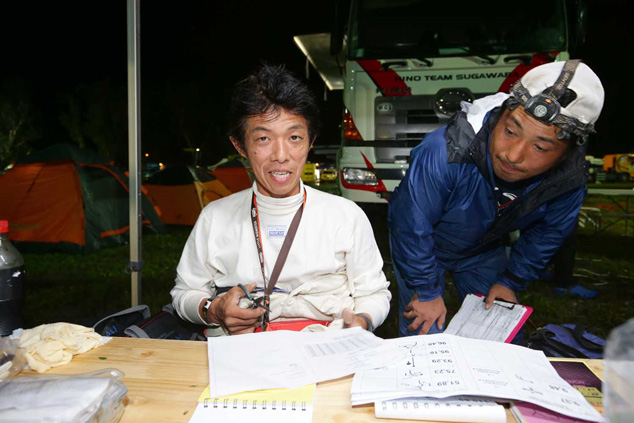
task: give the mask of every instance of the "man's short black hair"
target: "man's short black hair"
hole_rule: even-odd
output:
[[[314,140],[319,128],[319,110],[314,96],[308,87],[283,66],[263,64],[245,79],[236,84],[230,103],[228,119],[228,135],[238,140],[241,146],[245,147],[245,134],[247,122],[250,117],[271,113],[279,114],[281,108],[290,113],[304,117],[307,121],[310,143]]]

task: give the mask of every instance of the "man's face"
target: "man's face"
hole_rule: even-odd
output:
[[[557,126],[544,124],[532,117],[524,110],[523,106],[519,106],[513,111],[506,109],[493,130],[490,141],[490,153],[493,171],[498,178],[508,182],[514,182],[524,180],[540,174],[550,169],[559,163],[563,158],[567,148],[567,141],[557,140],[557,134],[560,130]]]
[[[231,140],[238,152],[244,157],[248,159],[252,167],[258,189],[264,195],[278,198],[291,196],[299,193],[300,187],[300,178],[311,144],[309,138],[307,121],[304,117],[290,113],[283,109],[279,109],[279,114],[271,113],[255,116],[248,119],[245,134],[245,152],[240,146],[239,141],[231,136]]]

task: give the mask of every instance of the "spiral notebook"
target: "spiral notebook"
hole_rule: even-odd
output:
[[[375,402],[375,417],[380,418],[405,419],[468,423],[506,423],[507,419],[504,407],[489,399],[470,397],[453,397],[440,399],[436,398],[418,398],[414,397],[380,401]]]
[[[256,421],[260,423],[274,422],[279,423],[312,423],[314,395],[316,384],[311,384],[295,389],[276,389],[246,392],[215,398],[209,396],[209,385],[199,397],[197,408],[188,423],[208,423],[214,421],[226,423],[241,423],[249,421]]]

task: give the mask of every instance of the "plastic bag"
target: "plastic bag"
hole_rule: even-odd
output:
[[[609,423],[629,423],[633,421],[634,415],[634,317],[610,332],[606,349],[604,364],[604,382],[603,386],[605,413],[606,418]]]
[[[26,362],[22,349],[18,348],[19,338],[3,337],[0,340],[0,381],[7,379],[18,373],[23,369]]]
[[[124,375],[120,370],[110,368],[88,374],[70,375],[41,375],[13,378],[0,383],[0,421],[8,421],[18,423],[32,423],[44,421],[52,423],[115,423],[120,420],[124,410],[123,399],[127,393],[127,389],[122,380]]]

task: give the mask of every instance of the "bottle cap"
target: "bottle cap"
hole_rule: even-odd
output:
[[[8,221],[6,220],[0,220],[0,233],[8,233],[9,231]]]

